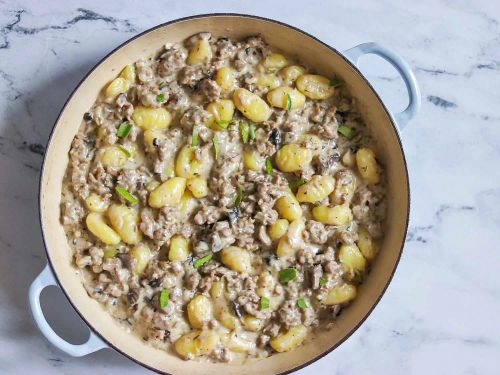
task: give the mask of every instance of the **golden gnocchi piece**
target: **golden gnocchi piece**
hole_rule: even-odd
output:
[[[195,149],[189,145],[185,145],[179,152],[176,159],[175,166],[175,172],[177,176],[185,178],[191,178],[195,177],[199,175],[201,170],[201,165],[200,161],[196,159],[195,153]]]
[[[225,92],[229,91],[234,87],[235,83],[235,77],[234,72],[231,68],[227,67],[221,67],[217,72],[216,77],[216,81],[217,83],[220,87],[223,92]]]
[[[335,91],[334,87],[330,85],[330,79],[320,75],[306,74],[301,76],[297,79],[296,83],[298,90],[308,97],[312,99],[316,99],[320,100],[329,98],[333,95]]]
[[[319,137],[315,135],[311,134],[305,134],[300,137],[302,147],[304,147],[311,150],[313,156],[319,156],[321,153],[323,149],[323,143]]]
[[[247,118],[255,123],[259,123],[268,120],[271,114],[271,110],[267,103],[261,98],[257,95],[245,89],[241,88],[237,88],[234,92],[233,97],[233,101],[237,109]]]
[[[306,336],[307,332],[307,328],[302,325],[298,325],[291,328],[287,331],[278,335],[270,340],[270,344],[272,348],[278,352],[285,352],[290,350],[300,345],[304,340]]]
[[[221,251],[221,261],[224,265],[233,270],[237,272],[249,274],[252,268],[251,261],[251,257],[249,252],[239,247],[235,246],[229,246]]]
[[[289,224],[288,220],[286,219],[278,219],[272,224],[268,227],[268,235],[274,240],[281,238],[287,231]]]
[[[244,353],[253,350],[256,346],[255,342],[246,338],[240,333],[233,332],[229,333],[223,335],[222,340],[223,345],[232,351],[240,353]]]
[[[228,306],[226,300],[222,301],[217,301],[215,309],[215,318],[225,327],[231,330],[235,330],[240,325],[237,317],[233,314]]]
[[[172,118],[171,114],[163,107],[157,108],[139,106],[135,108],[132,117],[133,121],[141,128],[145,130],[152,129],[164,129],[168,128],[171,122]]]
[[[104,151],[102,155],[101,160],[102,164],[107,167],[117,168],[121,168],[126,164],[128,157],[126,153],[123,150],[116,146],[108,146]]]
[[[376,244],[369,233],[365,227],[360,227],[358,231],[358,238],[357,245],[359,249],[363,255],[366,259],[370,260],[374,259],[377,253],[377,248]]]
[[[192,214],[196,209],[199,205],[199,201],[195,198],[189,190],[185,190],[184,194],[182,196],[179,206],[179,211],[183,214],[188,216]]]
[[[259,75],[258,75],[256,80],[255,85],[260,88],[264,88],[268,90],[271,90],[279,86],[280,86],[280,78],[273,74],[261,74]]]
[[[211,330],[203,330],[205,331],[196,330],[183,335],[175,343],[175,348],[178,354],[186,358],[194,357],[210,353],[219,345],[220,339],[219,335],[215,331]]]
[[[312,154],[311,150],[302,147],[296,144],[288,144],[279,149],[276,155],[275,162],[280,171],[285,172],[295,172],[299,171],[303,169],[311,163],[312,159]]]
[[[187,308],[187,312],[188,318],[190,325],[194,328],[203,328],[208,322],[212,317],[212,311],[213,309],[211,300],[207,297],[203,295],[197,295],[188,303]]]
[[[105,201],[101,196],[95,193],[91,193],[85,200],[86,205],[89,210],[93,212],[95,212],[102,213],[106,211],[109,205],[109,202]]]
[[[286,235],[279,240],[276,253],[278,257],[283,257],[288,256],[294,254],[296,250],[304,246],[303,233],[305,226],[305,220],[301,217],[291,222],[288,228]]]
[[[243,317],[243,324],[245,329],[252,332],[256,332],[260,331],[263,327],[265,322],[263,319],[260,319],[250,315],[247,315]]]
[[[353,218],[351,210],[348,205],[339,205],[331,207],[325,205],[321,205],[313,208],[312,213],[315,220],[328,225],[345,225],[352,221]]]
[[[218,131],[226,129],[229,125],[233,118],[234,112],[235,107],[233,101],[225,99],[220,100],[216,101],[209,104],[206,109],[211,115],[207,123],[208,126],[212,129]]]
[[[139,229],[138,225],[140,220],[138,211],[124,205],[112,204],[107,211],[107,215],[111,224],[114,229],[120,236],[123,241],[128,244],[137,244],[142,238],[142,233]]]
[[[185,237],[181,235],[175,235],[171,238],[170,243],[168,257],[170,261],[184,261],[188,258],[190,251],[191,253],[190,247],[189,240]]]
[[[147,267],[152,256],[152,254],[148,246],[144,244],[139,244],[133,247],[130,254],[136,261],[134,268],[134,274],[138,275],[142,274]]]
[[[190,190],[194,197],[199,198],[200,198],[204,197],[208,195],[208,185],[206,180],[199,177],[193,177],[187,181],[187,188]]]
[[[344,272],[348,277],[350,279],[354,279],[359,275],[364,273],[366,266],[366,260],[362,254],[359,249],[355,244],[349,245],[344,244],[341,247],[338,255],[339,261],[343,268]]]
[[[126,79],[121,77],[118,77],[111,81],[111,82],[107,87],[105,91],[105,93],[106,97],[110,98],[114,98],[120,94],[125,93],[129,90],[130,84]]]
[[[120,77],[124,78],[127,82],[132,83],[134,83],[136,79],[136,74],[135,69],[133,65],[128,65],[121,71],[120,76]]]
[[[221,279],[218,281],[213,282],[210,290],[210,294],[213,299],[216,299],[223,298],[225,293],[225,288],[226,288],[225,284],[224,279]]]
[[[331,288],[322,302],[327,305],[334,305],[346,303],[352,300],[356,297],[356,286],[349,284],[342,284],[342,285]]]
[[[298,77],[299,77],[305,73],[305,69],[301,66],[297,65],[291,65],[281,69],[278,74],[282,77],[283,81],[289,85],[296,81]]]
[[[272,71],[276,71],[287,65],[288,62],[286,57],[281,54],[277,53],[269,53],[264,60],[263,64],[268,70]]]
[[[286,86],[282,86],[274,89],[267,94],[267,99],[270,104],[274,107],[285,109],[294,109],[301,108],[305,103],[305,97],[302,93],[295,89]]]
[[[314,203],[318,202],[326,198],[330,194],[334,191],[335,185],[335,180],[332,176],[326,175],[313,175],[311,180],[307,182],[299,187],[296,195],[298,202]]]
[[[243,163],[245,167],[246,168],[250,170],[255,171],[257,172],[262,170],[264,165],[264,160],[257,151],[248,149],[246,149],[243,153]]]
[[[208,61],[212,59],[212,50],[208,40],[206,39],[201,39],[194,43],[192,48],[189,52],[187,59],[187,65],[197,65]]]
[[[349,149],[344,153],[344,154],[342,157],[342,163],[347,167],[351,168],[355,167],[356,163],[356,157],[354,153]]]
[[[297,219],[301,217],[303,213],[302,209],[299,203],[294,195],[290,191],[277,200],[275,204],[275,208],[278,212],[281,217],[287,219],[288,221],[292,221]]]
[[[144,138],[144,142],[145,148],[147,152],[155,152],[157,148],[154,144],[158,142],[167,139],[167,136],[164,130],[165,129],[153,128],[152,128],[147,130],[143,132]]]
[[[110,245],[114,245],[118,244],[121,240],[119,234],[112,229],[106,222],[102,213],[92,212],[87,215],[86,219],[86,223],[88,230],[104,243]]]
[[[160,208],[166,206],[172,206],[177,205],[180,203],[186,187],[186,179],[182,177],[173,177],[163,183],[159,186],[152,192],[150,194],[148,201],[149,205],[154,208]]]
[[[356,178],[353,173],[343,170],[336,173],[336,184],[334,192],[330,196],[332,200],[335,204],[349,204],[351,201],[354,195],[356,187]]]
[[[376,161],[375,157],[375,153],[370,149],[366,147],[361,147],[356,153],[356,162],[359,172],[363,178],[366,183],[371,184],[376,184],[380,182],[379,168]]]

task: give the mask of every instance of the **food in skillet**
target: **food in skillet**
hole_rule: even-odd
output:
[[[128,328],[156,347],[172,350],[185,359],[200,357],[215,361],[227,361],[252,357],[262,357],[296,348],[319,327],[331,326],[342,308],[353,299],[377,252],[385,211],[385,187],[382,167],[376,161],[374,142],[343,82],[323,76],[272,49],[257,35],[238,42],[202,32],[181,43],[168,44],[156,55],[127,66],[107,85],[83,120],[69,152],[70,160],[63,186],[60,214],[87,292]]]

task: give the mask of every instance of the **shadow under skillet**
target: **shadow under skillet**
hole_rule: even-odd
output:
[[[38,202],[38,194],[40,171],[49,135],[56,119],[69,96],[83,77],[96,63],[97,59],[90,57],[78,66],[56,72],[50,80],[43,81],[34,79],[28,93],[17,92],[15,97],[7,98],[8,106],[2,120],[4,124],[0,130],[0,201],[1,212],[0,219],[0,294],[2,298],[0,312],[10,323],[2,329],[4,336],[20,342],[28,342],[46,350],[46,358],[56,367],[63,367],[65,362],[81,361],[83,366],[89,365],[114,369],[125,368],[133,369],[138,366],[115,351],[103,350],[81,358],[73,358],[60,351],[47,342],[34,323],[28,303],[27,295],[30,284],[47,264],[39,221]],[[42,292],[41,305],[47,319],[55,331],[62,337],[71,343],[78,344],[87,341],[89,330],[57,287],[49,287]]]

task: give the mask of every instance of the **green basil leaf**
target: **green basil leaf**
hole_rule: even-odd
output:
[[[297,306],[300,308],[305,309],[309,307],[309,305],[305,299],[301,297],[297,301]]]
[[[160,103],[164,102],[165,98],[165,95],[162,93],[161,93],[156,96],[156,100],[159,104]]]
[[[330,86],[336,88],[334,87],[338,87],[342,85],[343,83],[342,81],[335,79],[331,79],[330,82]]]
[[[295,268],[287,268],[279,271],[279,278],[280,282],[285,284],[291,281],[296,278],[297,274],[297,272]]]
[[[126,155],[127,159],[131,157],[132,155],[132,153],[126,148],[121,145],[118,146],[122,152]]]
[[[238,185],[236,194],[237,193],[234,205],[235,207],[239,207],[240,206],[244,196],[244,193],[243,189],[239,186]]]
[[[123,138],[127,136],[132,128],[132,124],[131,124],[127,122],[122,122],[119,126],[117,130],[117,135],[119,138]]]
[[[319,285],[322,286],[323,286],[327,283],[327,279],[323,277],[320,277],[319,281]]]
[[[224,120],[216,120],[216,124],[220,127],[224,129],[226,129],[230,123],[230,121]]]
[[[251,141],[255,140],[256,136],[256,128],[254,124],[251,124],[249,128],[249,140]]]
[[[356,129],[349,127],[345,125],[340,125],[338,128],[338,133],[339,133],[345,137],[350,140],[351,139],[357,134]]]
[[[239,127],[241,138],[243,143],[245,144],[248,142],[249,134],[249,126],[247,122],[241,121]]]
[[[129,202],[134,204],[138,202],[138,198],[133,195],[127,191],[124,187],[118,186],[115,189],[118,194],[124,199]]]
[[[286,110],[290,110],[292,105],[292,101],[290,96],[288,93],[286,96]]]
[[[269,308],[269,299],[266,297],[262,296],[260,299],[260,305],[261,309],[264,309]]]
[[[302,185],[306,183],[306,180],[302,178],[299,178],[289,183],[289,186],[291,190],[293,190]]]
[[[198,131],[199,130],[198,125],[194,125],[193,127],[192,136],[191,146],[194,147],[195,147],[199,146],[199,142]]]
[[[212,139],[214,151],[214,156],[216,160],[219,158],[220,151],[220,147],[218,139],[216,135],[214,135],[213,139]]]
[[[273,172],[273,167],[271,162],[270,159],[266,159],[266,170],[267,174],[271,175]]]
[[[163,289],[160,294],[159,303],[160,301],[160,307],[163,308],[167,306],[169,301],[169,290],[165,289]]]
[[[194,261],[193,266],[194,268],[198,268],[207,263],[212,259],[213,255],[214,254],[211,254],[207,255]]]

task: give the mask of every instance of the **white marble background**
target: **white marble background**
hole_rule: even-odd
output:
[[[422,90],[423,104],[421,114],[403,133],[412,186],[412,212],[407,244],[398,271],[384,298],[363,326],[337,350],[303,370],[299,374],[500,374],[500,147],[500,2],[492,0],[475,1],[414,1],[382,0],[370,2],[320,1],[273,0],[205,1],[4,1],[0,2],[0,373],[72,374],[105,373],[136,374],[145,370],[109,349],[83,358],[72,358],[51,347],[35,328],[26,304],[27,287],[46,264],[38,221],[37,198],[38,180],[45,144],[54,121],[66,98],[85,73],[115,46],[143,30],[169,20],[198,13],[221,12],[241,12],[274,18],[298,26],[340,50],[365,41],[377,41],[399,52],[414,69]],[[404,87],[394,70],[375,57],[363,59],[362,68],[392,109],[402,109],[407,99]],[[85,329],[56,288],[44,292],[44,305],[50,318],[64,336],[82,342],[86,336]]]

